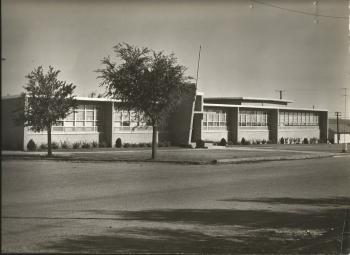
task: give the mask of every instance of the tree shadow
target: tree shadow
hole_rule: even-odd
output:
[[[281,197],[278,197],[274,198],[251,198],[253,199],[247,198],[233,198],[220,200],[220,201],[233,202],[252,202],[261,203],[278,204],[299,205],[325,206],[349,206],[350,204],[350,197],[343,197],[321,198],[316,199],[306,198],[299,198]]]
[[[183,209],[179,210],[116,211],[96,210],[90,212],[106,215],[118,215],[118,220],[140,222],[136,225],[115,229],[109,229],[100,235],[84,235],[68,238],[49,244],[44,248],[61,252],[126,253],[253,253],[337,253],[339,246],[339,239],[344,214],[344,210],[330,210],[311,214],[301,213],[278,212],[246,210],[191,210]],[[152,221],[154,224],[144,224]],[[228,226],[232,231],[226,231]],[[236,227],[240,231],[234,231]],[[168,223],[162,225],[158,223]],[[217,231],[209,231],[213,229]]]

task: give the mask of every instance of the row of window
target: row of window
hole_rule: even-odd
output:
[[[239,114],[239,126],[267,126],[268,122],[268,115],[266,111],[240,111]]]
[[[123,131],[129,131],[134,129],[141,130],[149,130],[150,128],[151,127],[147,126],[144,120],[141,116],[137,114],[133,111],[118,111],[118,109],[115,109],[114,116],[114,132]]]
[[[100,106],[90,105],[79,105],[76,109],[69,114],[66,118],[57,122],[53,127],[53,131],[72,132],[103,132],[103,111]]]
[[[227,129],[226,114],[226,113],[211,112],[207,112],[203,114],[203,128],[204,130],[221,129]]]
[[[308,112],[296,112],[280,111],[279,116],[279,126],[314,126],[319,125],[319,117],[316,113]],[[269,115],[267,111],[243,110],[239,112],[239,126],[267,126],[269,121]],[[223,129],[227,127],[226,118],[226,113],[208,112],[203,114],[203,128],[208,130],[209,129]]]
[[[293,112],[281,111],[279,114],[279,125],[282,126],[317,126],[319,123],[319,117],[316,113],[308,112]]]

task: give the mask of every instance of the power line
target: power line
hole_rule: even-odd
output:
[[[264,5],[269,7],[278,9],[289,12],[296,13],[304,15],[312,16],[317,17],[329,18],[336,19],[344,19],[348,20],[350,18],[347,16],[335,16],[331,15],[319,14],[318,11],[315,13],[307,12],[293,9],[287,8],[272,4],[257,0],[251,0],[251,2],[253,2],[257,4]]]

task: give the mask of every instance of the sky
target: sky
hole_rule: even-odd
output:
[[[295,100],[291,106],[298,107],[327,109],[332,117],[335,111],[344,111],[345,106],[342,88],[347,87],[350,95],[349,40],[348,0],[319,0],[316,7],[311,0],[263,0],[259,1],[243,0],[236,1],[182,0],[116,1],[108,0],[1,0],[1,52],[2,56],[1,85],[2,96],[22,93],[27,80],[25,76],[38,66],[42,65],[46,71],[50,64],[61,71],[59,78],[76,84],[76,95],[86,96],[91,92],[104,92],[103,88],[99,87],[96,70],[103,67],[100,61],[103,57],[110,56],[118,62],[113,52],[113,46],[121,42],[125,42],[140,47],[146,47],[169,54],[174,53],[180,63],[188,68],[186,74],[195,77],[197,68],[199,46],[202,46],[199,72],[198,89],[208,97],[214,96],[279,98],[278,89],[284,90],[283,99]],[[350,118],[350,97],[348,97],[347,111]],[[319,16],[315,21],[315,13],[331,17]]]

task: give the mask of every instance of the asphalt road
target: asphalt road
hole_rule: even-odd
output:
[[[312,252],[333,253],[339,251],[339,238],[344,217],[344,209],[350,206],[350,157],[341,157],[312,160],[287,161],[232,165],[182,165],[142,163],[84,163],[24,160],[6,160],[2,162],[2,252],[121,252],[204,252],[215,253],[232,252],[269,253]]]

